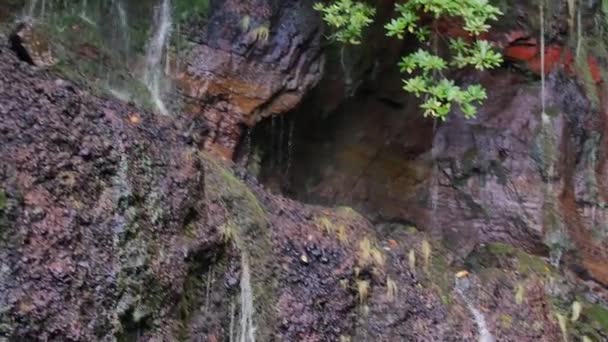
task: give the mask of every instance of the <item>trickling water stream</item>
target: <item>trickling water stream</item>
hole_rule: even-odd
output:
[[[540,35],[540,46],[541,88],[540,92],[541,102],[541,138],[542,152],[544,160],[544,171],[547,179],[544,183],[544,201],[543,205],[545,216],[551,218],[559,216],[558,204],[554,194],[554,188],[553,184],[556,174],[556,169],[555,164],[558,157],[557,144],[556,139],[553,134],[553,124],[550,117],[546,111],[547,106],[546,75],[546,56],[545,25],[545,4],[542,0],[539,5]],[[545,218],[544,226],[546,244],[551,247],[550,254],[550,262],[556,269],[559,265],[567,238],[566,234],[561,227],[550,219]]]
[[[486,321],[484,314],[474,305],[474,302],[467,290],[469,289],[470,285],[470,280],[466,277],[462,278],[456,278],[455,289],[458,295],[462,298],[466,305],[469,310],[473,316],[478,329],[479,337],[479,342],[495,342],[494,336],[490,332],[488,327]]]
[[[163,99],[163,92],[166,84],[164,63],[167,63],[167,58],[168,44],[171,32],[172,20],[171,0],[163,0],[155,15],[154,26],[156,29],[147,46],[146,51],[146,63],[143,77],[143,81],[150,93],[151,99],[156,108],[160,113],[165,115],[169,114],[168,110]]]
[[[27,17],[32,18],[35,16],[35,12],[37,5],[38,0],[30,0],[29,2],[29,6],[27,6],[28,10],[27,11]]]
[[[240,327],[237,340],[240,342],[255,342],[255,330],[256,330],[253,319],[254,314],[253,297],[253,292],[251,282],[251,277],[248,259],[246,254],[243,254],[241,262],[242,270],[240,285],[241,291],[240,295],[241,307]]]
[[[165,100],[165,96],[170,87],[167,75],[171,72],[168,55],[174,21],[173,0],[148,0],[144,1],[130,0],[88,1],[28,0],[22,11],[22,19],[42,25],[43,29],[49,31],[58,45],[56,51],[58,59],[64,63],[68,73],[81,74],[89,81],[98,82],[101,87],[123,101],[133,101],[142,106],[148,105],[161,114],[169,114]]]
[[[124,5],[123,0],[112,0],[112,15],[118,18],[119,30],[115,32],[113,37],[113,42],[122,48],[122,52],[125,58],[129,57],[130,51],[130,37],[128,19],[126,11]]]

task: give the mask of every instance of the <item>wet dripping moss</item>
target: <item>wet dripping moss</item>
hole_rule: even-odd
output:
[[[592,304],[587,302],[583,299],[579,297],[579,302],[582,302],[583,307],[581,313],[581,317],[575,321],[569,320],[568,325],[568,336],[578,341],[584,336],[590,337],[592,341],[605,341],[608,337],[608,309],[599,304]],[[571,303],[567,303],[561,298],[552,298],[553,310],[567,317],[571,316]]]
[[[451,305],[454,300],[453,296],[454,280],[454,274],[457,272],[451,268],[446,257],[447,251],[444,246],[436,243],[432,243],[429,264],[426,269],[421,271],[424,276],[423,283],[425,287],[429,287],[435,289],[439,295],[443,304],[446,305]]]
[[[232,299],[229,293],[225,293],[226,289],[223,282],[219,281],[215,278],[227,273],[228,267],[228,261],[224,255],[215,255],[204,253],[192,257],[189,261],[189,266],[188,273],[184,282],[184,287],[177,306],[177,317],[179,317],[179,322],[177,335],[178,341],[188,341],[192,340],[191,332],[196,325],[195,319],[202,319],[211,325],[215,324],[218,316],[225,321],[229,320],[228,308]],[[212,305],[214,295],[222,301],[221,305]]]
[[[522,275],[537,275],[548,276],[552,275],[555,271],[546,261],[539,257],[531,255],[520,249],[504,243],[492,243],[487,245],[487,251],[492,255],[501,259],[509,258],[514,260],[516,263],[515,267]]]
[[[608,309],[598,304],[594,304],[587,308],[584,314],[587,319],[589,319],[596,328],[600,328],[604,333],[608,335]]]
[[[270,224],[265,210],[254,193],[225,166],[204,152],[200,154],[205,163],[205,180],[207,200],[211,203],[219,203],[223,210],[225,223],[234,230],[231,234],[233,241],[241,254],[241,260],[248,260],[251,273],[251,283],[255,315],[256,335],[259,340],[266,340],[270,336],[275,324],[273,317],[275,308],[277,280],[269,267],[274,256],[270,235]]]

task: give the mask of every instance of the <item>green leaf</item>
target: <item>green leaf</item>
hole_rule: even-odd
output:
[[[449,41],[450,54],[449,59],[431,52],[423,48],[401,58],[398,64],[399,70],[412,76],[403,80],[403,89],[417,97],[424,99],[420,106],[424,115],[445,120],[453,105],[457,105],[465,117],[472,118],[477,114],[477,105],[481,104],[487,97],[485,89],[479,85],[470,85],[464,89],[456,85],[454,81],[444,77],[443,72],[449,67],[458,69],[472,67],[478,70],[484,70],[499,67],[503,62],[502,55],[495,50],[490,42],[482,39],[476,39],[470,43],[461,38],[454,38]],[[430,29],[431,23],[426,18],[423,22],[421,17],[430,18],[456,18],[461,20],[463,29],[476,38],[490,29],[490,22],[496,20],[502,15],[501,11],[487,0],[410,0],[395,5],[395,17],[384,25],[387,36],[402,39],[411,36],[422,42],[421,46],[429,46],[428,42],[434,34],[438,34]],[[325,22],[335,31],[330,38],[345,44],[360,44],[363,30],[371,24],[376,10],[365,3],[355,0],[333,0],[329,6],[317,2],[313,8],[321,13]]]
[[[324,20],[329,26],[333,28],[335,32],[330,37],[339,42],[346,44],[356,45],[361,43],[360,39],[364,29],[372,23],[375,13],[375,9],[364,3],[347,0],[338,0],[329,7],[320,2],[313,5],[314,9],[322,14]]]
[[[427,82],[424,78],[420,76],[418,76],[405,80],[404,81],[404,90],[411,93],[418,97],[423,93],[427,92]]]

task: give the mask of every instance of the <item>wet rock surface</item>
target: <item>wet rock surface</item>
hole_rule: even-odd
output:
[[[373,239],[372,225],[352,210],[334,210],[307,206],[271,195],[254,183],[247,185],[236,178],[230,169],[207,156],[201,156],[193,147],[201,137],[185,137],[179,120],[152,116],[133,107],[96,96],[90,92],[16,59],[4,44],[0,54],[2,123],[1,174],[2,193],[0,251],[2,257],[0,290],[2,308],[0,336],[12,340],[131,340],[136,337],[146,340],[218,340],[243,333],[238,326],[241,306],[245,266],[251,269],[255,332],[263,340],[334,340],[355,334],[362,299],[356,292],[354,271],[358,266],[370,287],[378,287],[377,296],[382,293],[384,274],[356,261],[358,239],[368,234]],[[437,298],[433,291],[423,291],[426,296]],[[416,336],[414,331],[402,336]]]
[[[41,67],[47,67],[51,66],[57,62],[57,59],[53,57],[49,42],[50,37],[46,36],[42,31],[40,27],[37,27],[27,22],[21,22],[15,29],[9,37],[11,48],[21,60],[33,65]]]
[[[604,114],[577,83],[556,69],[548,76],[548,123],[539,114],[538,83],[508,71],[472,76],[488,87],[492,101],[473,122],[455,118],[439,126],[418,116],[414,101],[394,95],[399,79],[378,73],[384,85],[375,92],[364,86],[362,95],[340,106],[338,114],[310,116],[313,124],[298,127],[294,159],[279,162],[299,187],[289,189],[295,197],[327,203],[327,207],[307,205],[271,193],[244,170],[198,149],[203,146],[219,149],[228,158],[240,133],[238,126],[291,108],[315,82],[321,62],[316,24],[307,23],[309,2],[218,1],[209,27],[192,56],[191,72],[210,77],[214,96],[191,95],[197,114],[186,118],[159,117],[128,104],[111,99],[19,60],[10,48],[7,37],[0,37],[0,340],[17,341],[201,341],[244,340],[275,341],[477,341],[483,326],[498,341],[553,341],[586,336],[595,341],[608,340],[605,248],[602,236],[604,167],[603,146]],[[351,204],[370,216],[371,220],[347,207],[329,207],[337,202]],[[203,55],[218,63],[212,68],[198,60]],[[579,317],[571,319],[576,302],[582,308]],[[569,320],[566,331],[560,328],[560,317]],[[562,263],[551,252],[563,250]]]
[[[189,35],[195,46],[189,53],[184,72],[177,76],[180,89],[187,96],[188,110],[192,115],[205,117],[211,129],[205,144],[208,149],[215,150],[230,159],[238,142],[244,126],[251,126],[264,117],[285,113],[295,107],[306,93],[316,84],[322,75],[323,59],[320,49],[321,39],[320,20],[312,8],[313,1],[214,1],[208,23],[192,30]]]
[[[171,340],[216,341],[234,338],[253,331],[257,339],[267,341],[318,341],[421,340],[426,341],[477,340],[479,332],[469,308],[472,304],[484,315],[490,332],[499,340],[557,340],[561,337],[554,313],[566,314],[574,298],[584,298],[584,315],[572,336],[590,335],[602,339],[604,291],[551,270],[547,262],[517,249],[500,247],[492,249],[493,257],[463,259],[406,223],[378,220],[374,225],[349,207],[331,209],[306,205],[271,194],[242,170],[223,163],[193,147],[205,137],[186,135],[180,119],[153,116],[136,108],[101,97],[16,59],[6,45],[0,45],[0,110],[0,162],[0,337],[12,341]],[[469,293],[465,299],[455,291],[454,273],[466,267],[471,271]],[[527,294],[515,301],[512,292],[522,280]],[[561,284],[551,293],[547,284]]]
[[[0,127],[1,190],[6,198],[2,215],[7,219],[1,230],[2,271],[0,285],[2,314],[0,335],[17,340],[100,340],[113,335],[126,337],[158,319],[169,319],[174,300],[183,292],[181,284],[191,263],[184,261],[189,255],[216,248],[220,243],[218,232],[203,223],[205,208],[202,164],[191,156],[196,152],[185,143],[177,122],[157,119],[132,107],[96,97],[86,89],[78,88],[69,82],[49,75],[16,59],[5,44],[0,55],[1,122]],[[187,223],[202,234],[200,239],[185,239],[182,231]],[[151,335],[162,336],[165,332],[157,328]]]
[[[454,252],[465,255],[480,243],[502,241],[541,255],[564,255],[587,270],[588,276],[603,284],[608,284],[604,265],[608,259],[608,242],[606,238],[604,194],[605,164],[604,138],[606,89],[601,77],[603,70],[592,61],[599,48],[591,48],[583,54],[575,68],[567,44],[567,20],[557,19],[546,31],[547,46],[546,63],[545,116],[541,115],[542,105],[539,72],[540,54],[536,37],[538,24],[533,19],[538,14],[532,3],[513,1],[490,38],[506,49],[508,61],[503,69],[486,73],[464,72],[456,76],[462,84],[481,83],[487,88],[489,100],[474,120],[466,120],[456,112],[445,123],[420,118],[417,100],[401,92],[401,76],[393,65],[398,55],[388,53],[375,61],[374,72],[363,75],[357,94],[326,113],[317,104],[322,103],[325,95],[314,93],[309,100],[285,119],[295,126],[296,135],[290,141],[288,171],[279,159],[287,145],[284,140],[267,148],[270,139],[264,136],[279,134],[270,121],[258,129],[263,182],[267,184],[279,183],[282,191],[300,200],[313,203],[350,205],[380,220],[411,222],[448,242]],[[565,18],[568,13],[564,3],[549,5],[550,17]],[[532,50],[529,56],[510,59],[510,51],[523,45]],[[326,75],[319,87],[330,90],[337,81]],[[527,19],[520,18],[516,29],[508,21],[525,12],[534,13]],[[326,68],[331,75],[343,73],[339,65]],[[597,29],[589,28],[589,40]]]

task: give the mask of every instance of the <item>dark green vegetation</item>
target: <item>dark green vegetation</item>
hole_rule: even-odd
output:
[[[412,34],[424,46],[417,51],[402,58],[399,66],[402,72],[413,76],[404,80],[404,90],[422,99],[421,107],[423,115],[445,120],[455,104],[467,118],[474,117],[477,112],[476,106],[487,98],[485,89],[477,84],[461,87],[453,80],[446,76],[449,68],[460,69],[470,67],[480,70],[492,69],[501,65],[503,56],[493,50],[492,44],[479,36],[490,31],[490,21],[496,21],[502,13],[498,8],[485,1],[469,0],[415,0],[396,4],[397,17],[392,19],[385,27],[388,36],[403,39]],[[359,44],[364,28],[372,22],[375,10],[367,5],[353,0],[339,0],[326,6],[318,2],[314,8],[323,13],[323,18],[336,32],[330,37],[343,44]],[[439,30],[440,22],[447,20],[462,20],[463,37],[450,37]],[[447,40],[452,60],[445,60],[440,54],[441,50]]]

